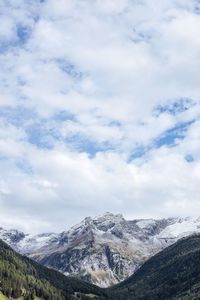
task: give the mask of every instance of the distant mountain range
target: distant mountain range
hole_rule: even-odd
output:
[[[77,225],[73,226],[70,230],[59,233],[46,233],[33,236],[16,230],[6,230],[0,227],[0,238],[10,245],[15,250],[32,258],[43,265],[53,268],[67,275],[72,274],[77,276],[82,279],[89,281],[102,287],[106,287],[120,282],[127,278],[143,265],[145,261],[168,246],[171,245],[181,238],[196,233],[200,232],[200,218],[172,218],[157,220],[152,219],[138,220],[125,220],[121,214],[116,215],[109,213],[93,218],[88,217]]]

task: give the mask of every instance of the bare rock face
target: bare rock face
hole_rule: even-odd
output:
[[[98,285],[104,287],[120,282],[135,272],[147,259],[167,246],[175,242],[180,238],[196,232],[200,232],[200,218],[173,218],[158,220],[149,219],[147,220],[138,220],[126,221],[120,213],[116,215],[109,213],[93,218],[87,217],[80,223],[74,226],[68,231],[58,234],[50,233],[33,236],[25,234],[16,230],[5,230],[0,227],[0,237],[16,250],[47,266],[58,270],[67,275],[74,275]]]

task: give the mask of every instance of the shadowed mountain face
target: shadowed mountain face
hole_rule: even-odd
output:
[[[153,300],[179,300],[177,299],[188,300],[200,299],[200,235],[194,235],[183,239],[182,239],[176,243],[160,252],[160,253],[151,258],[133,275],[126,280],[110,289],[116,295],[116,299],[129,299],[146,300],[144,299]]]
[[[59,234],[52,233],[42,234],[34,236],[24,234],[15,230],[8,230],[0,229],[0,237],[19,252],[29,256],[40,263],[57,270],[67,275],[72,274],[103,287],[118,283],[134,273],[148,258],[175,242],[182,237],[195,232],[200,232],[200,218],[173,218],[157,220],[150,219],[146,220],[136,220],[126,221],[121,214],[115,215],[108,213],[103,215],[95,218],[87,218],[77,225],[72,227],[69,231],[63,232]]]

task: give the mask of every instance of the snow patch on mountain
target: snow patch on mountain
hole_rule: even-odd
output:
[[[142,230],[143,229],[156,224],[156,221],[152,219],[148,219],[144,220],[141,220],[136,223],[138,227],[139,226]]]

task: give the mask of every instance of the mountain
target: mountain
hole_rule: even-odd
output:
[[[121,214],[114,215],[110,213],[105,214],[94,218],[87,217],[80,223],[74,226],[69,230],[58,234],[52,233],[42,234],[33,236],[14,230],[10,230],[0,229],[0,237],[5,241],[14,249],[19,252],[27,255],[42,264],[51,268],[58,270],[66,275],[72,274],[89,281],[102,287],[106,287],[120,282],[132,274],[149,258],[163,249],[177,241],[178,239],[196,232],[200,232],[200,218],[172,218],[157,220],[151,219],[141,220],[125,220]]]
[[[125,299],[128,300],[171,300],[196,300],[200,299],[200,235],[198,234],[182,239],[170,246],[151,258],[133,275],[121,283],[109,289],[111,291],[115,293],[116,299],[121,300]]]
[[[14,299],[18,298],[26,300],[38,299],[45,300],[54,300],[81,299],[103,299],[108,299],[109,297],[107,292],[93,285],[75,278],[65,276],[57,271],[42,266],[28,258],[17,253],[8,246],[7,244],[0,240],[0,299]]]
[[[43,247],[52,243],[58,239],[60,235],[59,234],[51,233],[46,233],[35,235],[25,234],[22,232],[15,229],[8,230],[1,228],[0,229],[0,238],[13,248],[13,249],[22,254],[26,254],[27,255],[34,252]]]
[[[117,300],[194,300],[200,299],[200,234],[196,234],[191,236],[183,238],[177,242],[158,253],[145,262],[134,274],[124,281],[108,289],[103,289],[73,277],[65,276],[59,272],[47,268],[28,258],[17,253],[6,244],[0,240],[0,299],[41,300],[62,300],[75,299]]]

